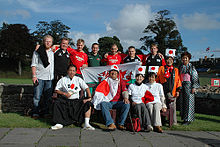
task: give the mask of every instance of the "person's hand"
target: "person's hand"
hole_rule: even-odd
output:
[[[121,54],[121,51],[116,52],[119,54]]]
[[[71,95],[71,94],[67,92],[66,91],[63,95],[67,97],[68,99]]]
[[[194,94],[196,90],[195,88],[192,88],[192,92],[190,93]]]
[[[126,104],[130,104],[130,100],[129,102],[128,98],[124,98],[123,102]]]
[[[132,106],[135,106],[137,103],[136,102],[132,102]]]
[[[83,102],[84,103],[88,102],[86,101],[91,101],[91,98],[87,98],[89,99],[84,99]]]
[[[104,56],[104,58],[107,58],[108,57],[108,53],[107,52]]]
[[[38,81],[37,77],[33,77],[32,80],[33,84],[37,82],[38,82]]]
[[[164,59],[164,56],[160,53],[158,53],[159,56],[163,59]]]
[[[83,64],[82,67],[83,70],[85,68],[89,66],[87,64]]]
[[[179,97],[179,92],[176,92],[176,97]]]
[[[162,112],[166,112],[167,110],[167,108],[162,108]]]
[[[38,43],[35,48],[35,52],[36,51],[39,49],[40,45]]]

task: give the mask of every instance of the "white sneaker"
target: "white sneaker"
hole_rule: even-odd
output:
[[[153,131],[153,127],[150,125],[148,125],[146,129],[146,131]]]
[[[90,125],[88,126],[84,126],[83,130],[95,130],[95,128]]]
[[[63,127],[63,125],[61,124],[56,124],[56,125],[51,127],[52,130],[56,130],[64,128]]]

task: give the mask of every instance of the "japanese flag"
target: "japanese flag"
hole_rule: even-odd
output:
[[[157,73],[159,68],[159,66],[149,66],[148,72],[152,72]]]
[[[175,53],[176,49],[166,49],[166,54],[164,54],[168,57],[175,57]]]
[[[136,71],[136,75],[139,74],[145,75],[146,67],[147,66],[138,66],[137,70]]]

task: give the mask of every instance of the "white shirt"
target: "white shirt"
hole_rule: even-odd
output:
[[[154,103],[152,104],[156,103],[160,103],[164,109],[165,107],[166,109],[165,98],[162,84],[154,82],[155,83],[150,84],[152,83],[147,83],[146,86],[147,86],[147,90],[151,92],[154,97],[154,101],[148,103]]]
[[[147,89],[147,86],[146,85],[142,83],[140,86],[139,86],[135,84],[133,84],[129,85],[128,90],[129,95],[131,95],[131,97],[132,101],[138,104],[143,103],[142,100],[142,96],[143,98]]]
[[[32,62],[31,67],[36,67],[36,76],[38,79],[45,80],[53,80],[54,78],[54,54],[52,50],[50,50],[52,49],[46,50],[46,51],[48,58],[48,62],[50,63],[45,69],[39,55],[36,51],[34,51],[32,59]]]
[[[85,90],[89,87],[88,86],[82,78],[75,76],[71,79],[69,76],[64,76],[66,77],[61,78],[58,82],[56,86],[55,90],[59,90],[63,92],[68,92],[72,95],[68,98],[71,99],[79,99],[79,92],[81,89],[81,87],[84,91]]]

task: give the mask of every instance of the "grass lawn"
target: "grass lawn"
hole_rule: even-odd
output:
[[[32,84],[32,80],[30,78],[28,79],[24,79],[16,78],[18,79],[10,78],[0,78],[0,83],[11,84]]]
[[[29,117],[23,116],[19,114],[15,113],[1,113],[0,116],[0,128],[13,128],[17,127],[28,128],[49,128],[51,125],[52,124],[51,119],[41,119],[35,120]],[[188,126],[184,126],[180,125],[178,126],[174,126],[171,128],[164,126],[163,127],[164,130],[175,130],[194,131],[220,131],[220,116],[214,116],[201,114],[197,114],[195,115],[196,119],[193,123]],[[102,124],[94,122],[92,122],[92,124],[100,128],[105,129],[105,126]],[[180,120],[179,114],[177,111],[177,116],[178,122],[182,122]],[[71,126],[67,126],[71,128],[75,127],[76,126],[72,125]]]

